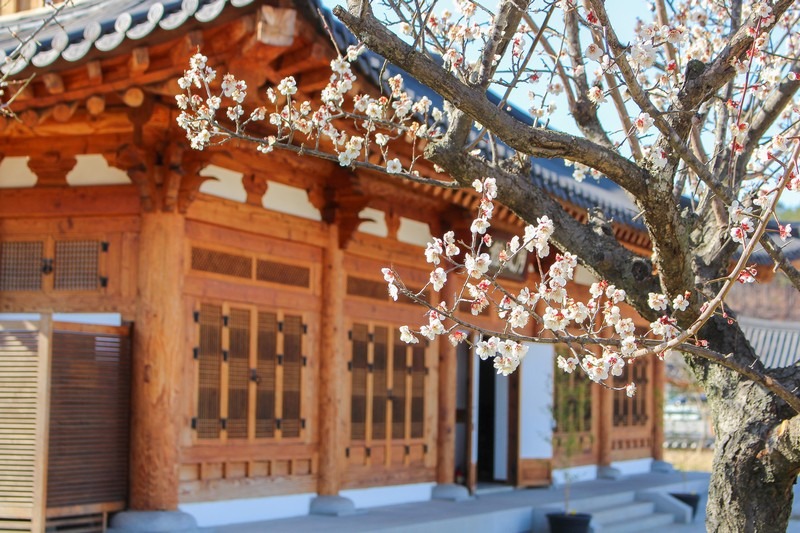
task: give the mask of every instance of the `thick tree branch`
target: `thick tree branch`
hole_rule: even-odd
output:
[[[632,304],[639,309],[647,309],[647,292],[659,292],[659,286],[649,262],[625,248],[609,233],[577,221],[553,198],[534,184],[528,175],[512,173],[472,156],[438,144],[429,146],[426,150],[426,158],[445,169],[453,178],[467,186],[477,177],[490,176],[497,180],[499,202],[511,209],[522,219],[531,222],[544,215],[550,217],[559,229],[552,237],[553,242],[562,249],[576,255],[593,274],[627,290]]]
[[[370,48],[394,63],[402,66],[410,74],[439,93],[447,100],[493,132],[498,138],[517,151],[537,157],[552,158],[561,157],[584,164],[600,171],[635,196],[643,196],[647,190],[647,172],[619,154],[585,139],[566,134],[539,128],[533,128],[515,119],[509,114],[500,111],[487,99],[484,90],[466,86],[435,62],[419,53],[388,30],[376,19],[370,15],[359,17],[338,6],[334,10],[334,14]]]

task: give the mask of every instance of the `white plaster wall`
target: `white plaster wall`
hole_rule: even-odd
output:
[[[509,378],[498,374],[494,374],[495,382],[495,409],[494,430],[495,434],[494,449],[494,478],[497,480],[506,480],[508,471],[508,445],[509,423],[508,416],[509,394]]]
[[[552,476],[553,484],[558,485],[562,485],[567,482],[567,478],[571,484],[572,483],[597,479],[597,465],[587,465],[583,466],[579,466],[562,469],[553,469]]]
[[[198,190],[203,193],[242,203],[246,200],[247,194],[242,183],[243,173],[236,172],[214,165],[210,165],[201,170],[200,175],[212,177],[217,179],[205,181]]]
[[[194,517],[200,527],[209,527],[284,518],[307,515],[310,509],[310,502],[316,496],[315,492],[293,495],[258,498],[189,503],[179,504],[178,509]]]
[[[118,326],[122,323],[120,314],[116,313],[53,313],[52,317],[54,321],[67,322],[85,324],[113,326]],[[20,321],[25,320],[38,321],[41,315],[37,313],[0,313],[0,321]]]
[[[436,483],[421,483],[347,490],[340,491],[340,495],[353,501],[356,509],[363,509],[382,506],[423,501],[428,501],[431,497],[432,488]]]
[[[20,188],[33,187],[37,181],[37,177],[27,166],[28,156],[15,156],[3,158],[0,162],[0,188]]]
[[[653,460],[652,458],[641,458],[643,459],[638,459],[622,461],[614,461],[611,463],[611,467],[618,469],[622,475],[630,475],[641,474],[650,472]]]
[[[130,184],[131,181],[126,172],[120,169],[109,166],[107,162],[103,156],[99,154],[89,154],[76,156],[77,164],[67,176],[67,183],[72,186],[110,185],[123,184]]]
[[[552,443],[552,437],[554,423],[552,415],[553,381],[553,362],[555,351],[552,345],[536,343],[527,343],[529,349],[527,354],[517,371],[520,375],[520,458],[551,458],[553,454]]]
[[[578,265],[575,270],[573,277],[573,281],[577,284],[581,285],[588,286],[598,281],[585,267]]]
[[[268,182],[267,192],[262,199],[262,205],[267,209],[317,221],[321,221],[321,213],[309,202],[307,192],[303,189],[275,182]]]
[[[428,242],[432,240],[432,236],[428,224],[400,216],[400,223],[397,237],[398,241],[420,246],[425,247]]]
[[[359,214],[359,218],[364,219],[358,227],[358,231],[384,238],[388,236],[388,228],[385,219],[385,214],[383,211],[372,208],[364,208]]]

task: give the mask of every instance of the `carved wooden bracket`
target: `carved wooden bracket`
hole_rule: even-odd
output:
[[[144,147],[131,144],[123,145],[115,154],[104,154],[110,165],[125,170],[139,190],[143,210],[149,212],[160,210],[167,212],[185,212],[203,181],[210,178],[197,176],[199,172],[208,164],[205,158],[188,149],[181,143],[171,143],[161,147]]]
[[[358,177],[348,170],[342,169],[334,172],[325,183],[313,186],[308,193],[309,201],[321,212],[323,221],[329,224],[337,224],[339,231],[339,245],[342,249],[346,248],[354,233],[365,219],[359,218],[359,213],[368,205],[369,197],[363,194],[360,189]]]
[[[36,187],[56,187],[68,185],[66,178],[69,173],[77,163],[75,156],[64,155],[56,151],[50,151],[38,156],[31,156],[27,163],[29,168],[37,177]]]
[[[262,199],[268,188],[266,176],[253,174],[245,174],[242,178],[242,184],[247,194],[246,203],[256,206],[262,206]]]

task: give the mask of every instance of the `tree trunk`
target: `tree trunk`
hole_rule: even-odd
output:
[[[706,391],[716,435],[715,451],[708,499],[706,526],[709,532],[741,533],[758,532],[785,532],[790,518],[793,495],[793,485],[799,465],[790,463],[770,447],[770,438],[780,423],[792,416],[785,403],[761,387],[722,367],[693,359],[690,365]],[[738,328],[719,318],[705,328],[701,337],[709,341],[709,346],[721,353],[732,353],[740,359],[754,353]]]

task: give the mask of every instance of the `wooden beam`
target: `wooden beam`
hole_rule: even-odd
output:
[[[123,93],[122,98],[123,102],[128,106],[133,108],[137,108],[141,107],[145,100],[145,94],[143,90],[139,87],[130,87]]]
[[[148,47],[137,47],[132,50],[128,65],[131,77],[138,76],[146,72],[150,65],[150,57]]]
[[[47,73],[43,75],[42,74],[42,78],[44,85],[50,94],[61,94],[65,91],[63,80],[59,74],[53,73]]]
[[[277,71],[278,76],[283,77],[296,74],[329,64],[330,60],[330,56],[325,46],[317,42],[313,42],[310,46],[304,46],[297,50],[282,55],[280,61],[280,67]]]
[[[103,75],[101,63],[97,60],[93,60],[86,63],[87,76],[92,85],[99,85],[103,80]]]
[[[104,111],[106,105],[104,96],[94,95],[89,97],[86,101],[86,106],[87,110],[91,116],[95,117],[101,115]]]
[[[66,103],[58,104],[53,108],[52,115],[54,119],[58,122],[66,122],[71,119],[77,109],[78,105],[77,101],[69,104]]]
[[[132,365],[130,507],[135,510],[177,510],[179,490],[179,429],[182,416],[175,387],[182,379],[184,362],[189,360],[183,335],[178,333],[184,331],[183,283],[184,261],[184,216],[172,213],[153,212],[142,214],[139,243],[138,298],[134,335]]]
[[[255,206],[262,206],[262,200],[267,191],[268,186],[267,183],[266,175],[251,173],[243,176],[242,181],[243,186],[247,194],[246,203]]]

